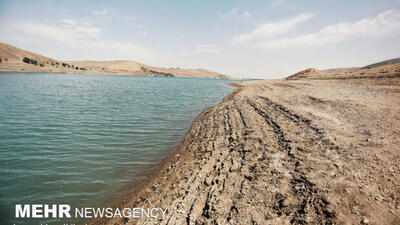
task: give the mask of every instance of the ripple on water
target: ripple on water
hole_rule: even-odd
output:
[[[133,181],[142,177],[159,162],[178,141],[197,114],[206,108],[219,102],[232,88],[225,84],[223,80],[121,76],[49,74],[26,74],[0,73],[0,184],[0,211],[7,215],[0,218],[0,224],[12,223],[13,210],[16,203],[67,203],[74,207],[101,207],[112,199],[128,190]],[[40,222],[60,222],[54,220]]]

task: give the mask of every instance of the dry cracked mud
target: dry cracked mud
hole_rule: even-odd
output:
[[[134,198],[127,201],[126,206],[155,207],[168,208],[166,218],[148,219],[112,220],[110,224],[314,224],[400,224],[400,79],[391,79],[286,81],[280,80],[237,83],[237,88],[219,104],[206,110],[197,117],[178,149],[152,180]]]

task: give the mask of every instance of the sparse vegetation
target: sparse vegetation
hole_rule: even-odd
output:
[[[23,62],[30,64],[37,65],[38,63],[38,61],[34,59],[32,59],[28,57],[24,57],[23,60]]]
[[[70,64],[63,62],[52,62],[51,61],[51,66],[56,66],[58,69],[58,65],[60,65],[66,68],[69,68],[77,70],[86,71],[89,69],[85,69],[87,68],[71,65]],[[25,57],[23,61],[30,64],[35,64],[35,66],[38,62],[36,60]],[[44,65],[42,64],[39,65],[42,67],[44,67]],[[50,62],[46,62],[49,64]]]

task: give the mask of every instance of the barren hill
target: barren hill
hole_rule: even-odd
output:
[[[286,79],[291,80],[298,79],[311,78],[317,75],[320,75],[324,73],[316,69],[312,68],[308,68],[308,69],[303,70],[292,75],[286,78]]]
[[[387,60],[372,64],[366,66],[360,69],[369,69],[381,66],[391,65],[400,63],[400,58],[397,58],[393,59]]]
[[[321,70],[322,72],[329,73],[334,73],[349,72],[359,69],[358,67],[348,67],[344,68],[339,68],[329,69]]]
[[[62,61],[50,58],[31,52],[0,42],[0,71],[21,72],[33,72],[56,73],[77,73],[100,74],[130,75],[155,76],[182,77],[218,78],[225,79],[231,78],[229,76],[214,72],[202,69],[194,69],[166,68],[149,66],[138,62],[121,60],[117,61]]]
[[[285,79],[291,80],[304,79],[337,79],[360,78],[371,78],[394,77],[400,77],[400,58],[397,58],[376,63],[360,68],[344,68],[332,69],[320,71],[312,68],[301,71],[290,76]]]

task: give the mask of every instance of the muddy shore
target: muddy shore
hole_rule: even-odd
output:
[[[382,79],[320,80],[295,81],[275,80],[236,83],[237,88],[219,104],[204,111],[197,117],[175,153],[164,162],[159,170],[143,183],[139,191],[124,201],[124,207],[155,207],[168,208],[167,216],[162,219],[149,219],[111,220],[108,224],[377,224],[400,224],[400,78]]]

